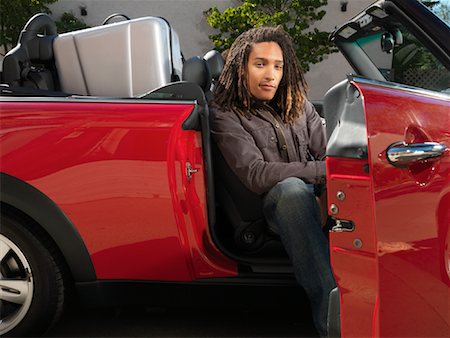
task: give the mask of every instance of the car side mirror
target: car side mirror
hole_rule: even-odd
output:
[[[389,32],[386,32],[382,34],[381,39],[381,47],[382,51],[389,54],[392,53],[393,50],[395,45],[395,40],[393,35]]]
[[[391,54],[395,46],[399,46],[403,44],[403,36],[400,30],[398,29],[393,30],[395,31],[391,31],[383,33],[381,37],[381,48],[383,52]]]

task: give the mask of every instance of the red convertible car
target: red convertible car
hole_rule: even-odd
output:
[[[1,172],[0,297],[1,302],[0,335],[40,335],[58,319],[70,294],[75,292],[82,301],[91,304],[109,304],[134,299],[151,303],[146,291],[171,292],[172,286],[255,285],[294,282],[291,267],[278,238],[266,232],[258,195],[252,194],[241,185],[216,149],[209,132],[208,103],[224,62],[216,51],[183,61],[177,36],[164,19],[152,17],[139,18],[58,35],[51,17],[41,14],[30,19],[21,34],[19,44],[4,58],[0,102],[1,112],[0,149]],[[335,222],[329,233],[332,266],[338,286],[331,294],[329,308],[329,331],[331,336],[354,337],[380,337],[397,336],[449,337],[450,325],[450,61],[449,26],[416,0],[379,0],[336,30],[331,37],[353,68],[355,73],[331,87],[317,108],[324,116],[329,140],[327,148],[327,187],[329,214]]]

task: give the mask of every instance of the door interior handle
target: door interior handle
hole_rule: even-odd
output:
[[[419,161],[430,159],[434,159],[443,155],[448,149],[446,146],[439,143],[434,142],[430,142],[407,144],[403,142],[398,142],[391,145],[387,148],[387,158],[389,162],[393,165],[397,167],[404,167]]]

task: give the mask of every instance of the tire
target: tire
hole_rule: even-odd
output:
[[[46,234],[29,230],[25,225],[25,220],[18,221],[5,215],[1,215],[0,234],[0,293],[1,309],[0,336],[18,336],[41,335],[58,320],[62,312],[65,295],[64,281],[61,268],[58,262],[58,252]]]

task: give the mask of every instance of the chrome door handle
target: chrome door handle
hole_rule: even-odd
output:
[[[439,143],[433,142],[416,143],[412,144],[406,144],[403,142],[398,142],[389,146],[387,150],[387,157],[389,162],[393,165],[397,167],[404,167],[413,163],[416,162],[428,159],[431,159],[442,156],[448,149],[446,146]]]

